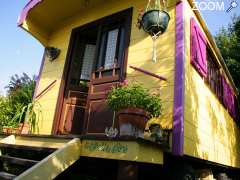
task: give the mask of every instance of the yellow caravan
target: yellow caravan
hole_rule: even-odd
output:
[[[3,137],[1,141],[1,148],[29,149],[48,152],[45,157],[36,162],[32,160],[30,168],[14,175],[7,172],[0,175],[20,179],[61,179],[65,178],[76,179],[107,179],[111,180],[140,179],[186,180],[197,179],[239,179],[240,158],[239,129],[239,111],[237,99],[238,93],[231,76],[217,47],[203,20],[198,11],[193,11],[193,2],[189,0],[179,0],[158,1],[165,15],[165,26],[159,25],[161,31],[157,31],[155,26],[151,32],[142,23],[144,15],[142,9],[151,3],[146,0],[30,0],[21,12],[18,22],[19,26],[37,39],[45,48],[34,97],[41,104],[41,120],[38,124],[39,132],[32,134]],[[158,126],[157,135],[163,134],[167,137],[164,142],[151,138],[150,123],[145,128],[144,136],[121,136],[116,114],[108,106],[106,100],[109,92],[113,87],[117,87],[127,81],[131,84],[136,82],[153,93],[160,93],[161,103],[161,116],[154,120]],[[10,160],[5,157],[2,161]]]

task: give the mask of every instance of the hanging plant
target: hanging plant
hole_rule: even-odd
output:
[[[170,17],[166,10],[166,1],[154,0],[156,1],[150,0],[149,1],[145,10],[146,11],[140,11],[138,19],[138,27],[141,28],[151,36],[153,40],[153,61],[155,62],[157,61],[156,48],[156,40],[159,36],[159,35],[163,34],[166,30],[167,29],[170,18]]]

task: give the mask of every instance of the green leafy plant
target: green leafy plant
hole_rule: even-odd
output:
[[[123,86],[115,88],[112,89],[109,93],[107,99],[107,103],[110,108],[111,108],[115,111],[119,111],[119,110],[132,107],[139,108],[143,109],[148,112],[151,117],[159,117],[161,114],[161,100],[159,95],[155,95],[150,93],[149,91],[139,84],[133,84],[131,85]]]
[[[22,123],[27,122],[30,126],[30,130],[32,131],[36,131],[37,129],[37,124],[40,118],[35,115],[39,112],[40,112],[40,104],[35,101],[33,101],[33,95],[35,88],[35,82],[34,78],[30,78],[27,74],[23,73],[22,77],[17,75],[12,76],[10,81],[7,87],[7,96],[5,97],[0,97],[0,125],[1,127],[12,128],[18,128],[20,123]]]
[[[13,118],[14,121],[18,121],[20,122],[24,117],[24,123],[28,123],[30,126],[30,131],[33,132],[38,132],[38,123],[40,119],[42,113],[40,104],[36,101],[33,101],[28,104],[22,107],[16,114]]]
[[[13,108],[10,102],[8,97],[5,97],[1,96],[0,99],[0,125],[1,127],[8,126],[8,127],[17,126],[18,123],[13,121],[12,118],[14,117],[14,113]]]

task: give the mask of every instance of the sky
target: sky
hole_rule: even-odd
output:
[[[30,76],[37,75],[39,70],[43,52],[43,46],[35,39],[33,37],[17,26],[17,19],[23,7],[24,7],[28,0],[0,0],[0,16],[1,20],[0,29],[0,94],[4,95],[6,91],[5,87],[8,83],[10,81],[10,77],[15,74],[20,74],[26,72]],[[195,4],[200,10],[211,33],[215,35],[222,26],[226,27],[231,21],[231,17],[235,14],[240,16],[240,0],[237,0],[238,6],[227,13],[226,11],[230,5],[231,0],[197,0]],[[222,1],[224,5],[223,9],[222,3]]]
[[[38,73],[42,57],[43,51],[43,46],[35,39],[21,28],[17,27],[17,20],[20,13],[23,7],[24,7],[28,0],[0,0],[0,16],[1,20],[0,27],[0,93],[3,94],[7,90],[3,87],[7,86],[11,76],[15,74],[20,74],[26,72],[30,77]]]

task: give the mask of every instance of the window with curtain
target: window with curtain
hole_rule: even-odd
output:
[[[98,70],[101,66],[102,67],[105,69],[110,69],[112,68],[114,63],[118,63],[119,53],[121,51],[120,47],[122,42],[121,43],[121,38],[123,35],[123,29],[119,27],[122,25],[118,24],[114,24],[115,26],[115,28],[111,27],[114,25],[105,26],[101,36],[100,46],[98,58],[97,68]]]
[[[83,57],[83,61],[81,71],[81,75],[80,79],[83,80],[90,80],[93,66],[94,59],[95,57],[96,45],[88,44],[87,44],[86,43]]]
[[[119,29],[115,29],[108,32],[108,34],[106,48],[105,60],[104,65],[104,69],[107,69],[112,68],[113,65],[115,61],[116,55],[117,45]]]

